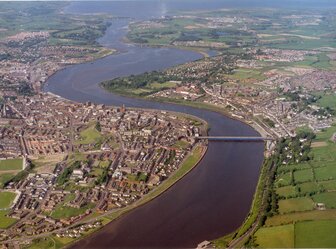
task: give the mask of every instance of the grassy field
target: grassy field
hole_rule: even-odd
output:
[[[325,204],[327,208],[336,208],[336,192],[327,192],[323,193],[317,194],[312,197],[314,201],[319,203],[323,203]]]
[[[150,89],[155,89],[155,90],[159,89],[160,90],[166,88],[172,88],[176,87],[177,83],[176,85],[176,82],[167,82],[163,83],[151,83],[149,86]]]
[[[336,110],[336,94],[323,94],[319,100],[317,102],[319,105],[320,106],[325,108],[328,107],[331,109]]]
[[[319,191],[320,189],[319,185],[315,182],[305,182],[307,183],[298,184],[297,186],[299,190],[300,193],[305,194],[313,193]]]
[[[335,234],[336,228],[336,221],[332,220],[322,220],[320,221],[312,221],[300,222],[295,224],[295,247],[302,248],[336,248],[336,238]]]
[[[276,193],[280,196],[287,198],[288,197],[293,196],[297,194],[297,192],[294,186],[283,186],[285,187],[278,188],[276,189]]]
[[[329,166],[317,168],[313,171],[315,171],[315,174],[316,180],[321,181],[328,180],[332,180],[336,179],[336,165],[331,165]],[[333,162],[332,164],[334,164]]]
[[[21,170],[22,168],[22,164],[23,160],[22,158],[18,158],[16,159],[12,159],[0,160],[0,171],[15,170]]]
[[[280,186],[286,186],[291,184],[292,180],[292,173],[290,172],[288,172],[283,174],[277,175],[277,177],[275,182],[275,186],[279,187]]]
[[[176,142],[173,146],[177,148],[182,150],[188,148],[190,144],[186,141],[182,140],[180,140]]]
[[[295,222],[301,221],[314,220],[336,220],[336,210],[334,209],[329,209],[331,210],[326,210],[320,211],[322,210],[316,210],[301,212],[290,213],[288,214],[276,215],[267,219],[265,224],[267,225],[265,226],[277,226],[285,224],[291,224]]]
[[[279,212],[282,214],[286,213],[303,211],[312,210],[314,206],[314,204],[312,200],[309,198],[303,197],[301,198],[297,198],[282,200],[279,201]]]
[[[80,135],[81,139],[75,142],[78,144],[94,144],[98,142],[102,137],[101,133],[95,128],[95,125],[93,125],[80,132]]]
[[[306,182],[308,181],[312,181],[313,179],[313,174],[312,169],[304,169],[306,170],[301,170],[295,171],[293,175],[294,175],[294,179],[296,183]]]
[[[324,189],[328,191],[329,190],[336,190],[336,180],[332,180],[328,181],[323,181],[319,182],[319,185],[324,188]]]
[[[9,208],[11,205],[16,196],[16,194],[12,192],[0,192],[0,209],[2,209]]]
[[[256,241],[260,247],[287,247],[280,241],[276,241],[284,237],[280,231],[274,239],[272,236],[272,231],[286,229],[288,225],[294,226],[294,243],[293,247],[336,247],[336,237],[333,235],[336,228],[336,191],[336,172],[336,144],[330,141],[331,136],[336,132],[336,127],[332,126],[326,130],[317,134],[313,141],[311,150],[312,160],[302,163],[280,166],[278,167],[274,187],[277,194],[281,198],[277,200],[279,213],[267,218],[263,227],[255,233]],[[316,203],[324,203],[327,210],[314,210]],[[287,235],[285,232],[285,241],[287,241]],[[291,178],[291,173],[293,176],[293,182]]]
[[[3,188],[5,183],[12,179],[13,178],[15,174],[11,173],[3,173],[5,174],[0,174],[0,188]]]
[[[53,237],[46,237],[44,238],[34,239],[30,245],[26,247],[23,248],[28,249],[38,249],[42,248],[47,249],[52,249],[61,248],[62,246],[62,244],[57,242]]]
[[[32,162],[35,166],[37,171],[49,171],[54,169],[55,165],[63,160],[65,156],[64,154],[53,154],[55,155],[42,156],[34,160],[32,160]]]
[[[55,219],[69,218],[75,216],[85,213],[85,211],[93,207],[95,205],[91,204],[88,204],[80,208],[75,208],[67,206],[61,205],[60,205],[52,212],[50,216]]]
[[[266,78],[262,73],[262,72],[255,69],[241,68],[234,70],[234,73],[231,75],[229,75],[229,78],[235,79],[239,80],[243,82],[260,81],[265,80]]]
[[[279,226],[264,228],[259,229],[255,235],[256,237],[256,242],[260,248],[293,248],[294,246],[294,226],[295,225],[291,224],[289,225]]]
[[[10,211],[0,210],[0,229],[5,229],[9,227],[14,224],[17,220],[13,218],[7,216],[7,215],[9,212]]]

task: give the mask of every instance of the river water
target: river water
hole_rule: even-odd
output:
[[[210,142],[207,153],[197,167],[162,195],[150,202],[132,211],[107,225],[97,232],[75,244],[74,248],[147,247],[195,247],[199,242],[219,237],[236,229],[243,221],[248,213],[256,186],[263,158],[263,143],[236,143]],[[187,113],[197,116],[207,121],[211,126],[210,135],[253,136],[259,134],[246,124],[226,117],[218,113],[180,105],[159,103],[119,96],[105,91],[99,87],[97,83],[111,78],[161,69],[202,58],[198,53],[168,48],[148,48],[123,43],[121,39],[127,32],[128,19],[115,20],[104,36],[98,41],[105,46],[119,49],[119,53],[93,62],[70,66],[49,78],[44,90],[74,101],[83,102],[89,101],[110,105],[149,108]],[[142,5],[136,2],[119,2],[97,3],[75,2],[71,3],[67,11],[82,13],[109,12],[140,19],[160,16],[168,11],[160,5]],[[140,16],[130,14],[129,10],[137,8],[141,12]]]

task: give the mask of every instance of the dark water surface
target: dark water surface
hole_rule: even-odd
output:
[[[130,212],[119,219],[107,225],[99,231],[75,244],[73,248],[150,247],[194,247],[200,242],[206,239],[214,239],[237,228],[243,221],[249,210],[257,182],[263,158],[263,143],[234,143],[210,142],[206,155],[196,168],[166,192],[154,200]],[[121,53],[89,63],[78,65],[70,66],[52,76],[45,85],[45,90],[71,100],[82,102],[89,101],[119,106],[123,104],[130,107],[150,108],[175,111],[192,114],[206,120],[211,126],[210,135],[257,135],[256,131],[241,122],[233,120],[217,113],[179,105],[159,103],[124,97],[109,93],[99,87],[98,83],[104,80],[120,76],[141,73],[147,71],[164,69],[171,66],[202,58],[198,53],[168,48],[143,48],[133,45],[125,44],[120,40],[126,33],[129,20],[118,20],[107,30],[106,35],[99,40],[104,46],[117,48]],[[92,12],[99,12],[111,10],[116,11],[112,3],[107,3],[104,9],[101,2],[93,9],[94,3],[77,3],[71,3],[69,10],[82,9],[86,13],[90,8]],[[162,9],[155,9],[152,5],[146,13],[141,13],[140,18],[149,18],[150,14],[161,15]],[[135,3],[125,2],[127,8],[133,8]],[[124,15],[128,10],[118,10]],[[121,2],[118,2],[119,9],[123,9]],[[139,5],[142,11],[146,11],[145,7]]]

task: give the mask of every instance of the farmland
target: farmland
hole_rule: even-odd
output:
[[[272,248],[287,247],[336,247],[336,240],[334,234],[336,227],[336,187],[336,163],[335,156],[336,144],[330,139],[336,131],[335,125],[328,129],[316,134],[316,137],[312,139],[311,144],[318,144],[318,146],[310,146],[309,160],[304,162],[293,162],[287,165],[282,165],[278,166],[273,186],[275,194],[273,197],[276,205],[272,206],[273,212],[266,218],[262,227],[255,232],[253,242],[255,246]],[[290,146],[284,151],[289,151]]]

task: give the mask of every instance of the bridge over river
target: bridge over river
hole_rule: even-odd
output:
[[[204,140],[220,141],[229,142],[261,142],[274,141],[275,139],[271,137],[267,137],[251,136],[199,136],[195,139]]]

